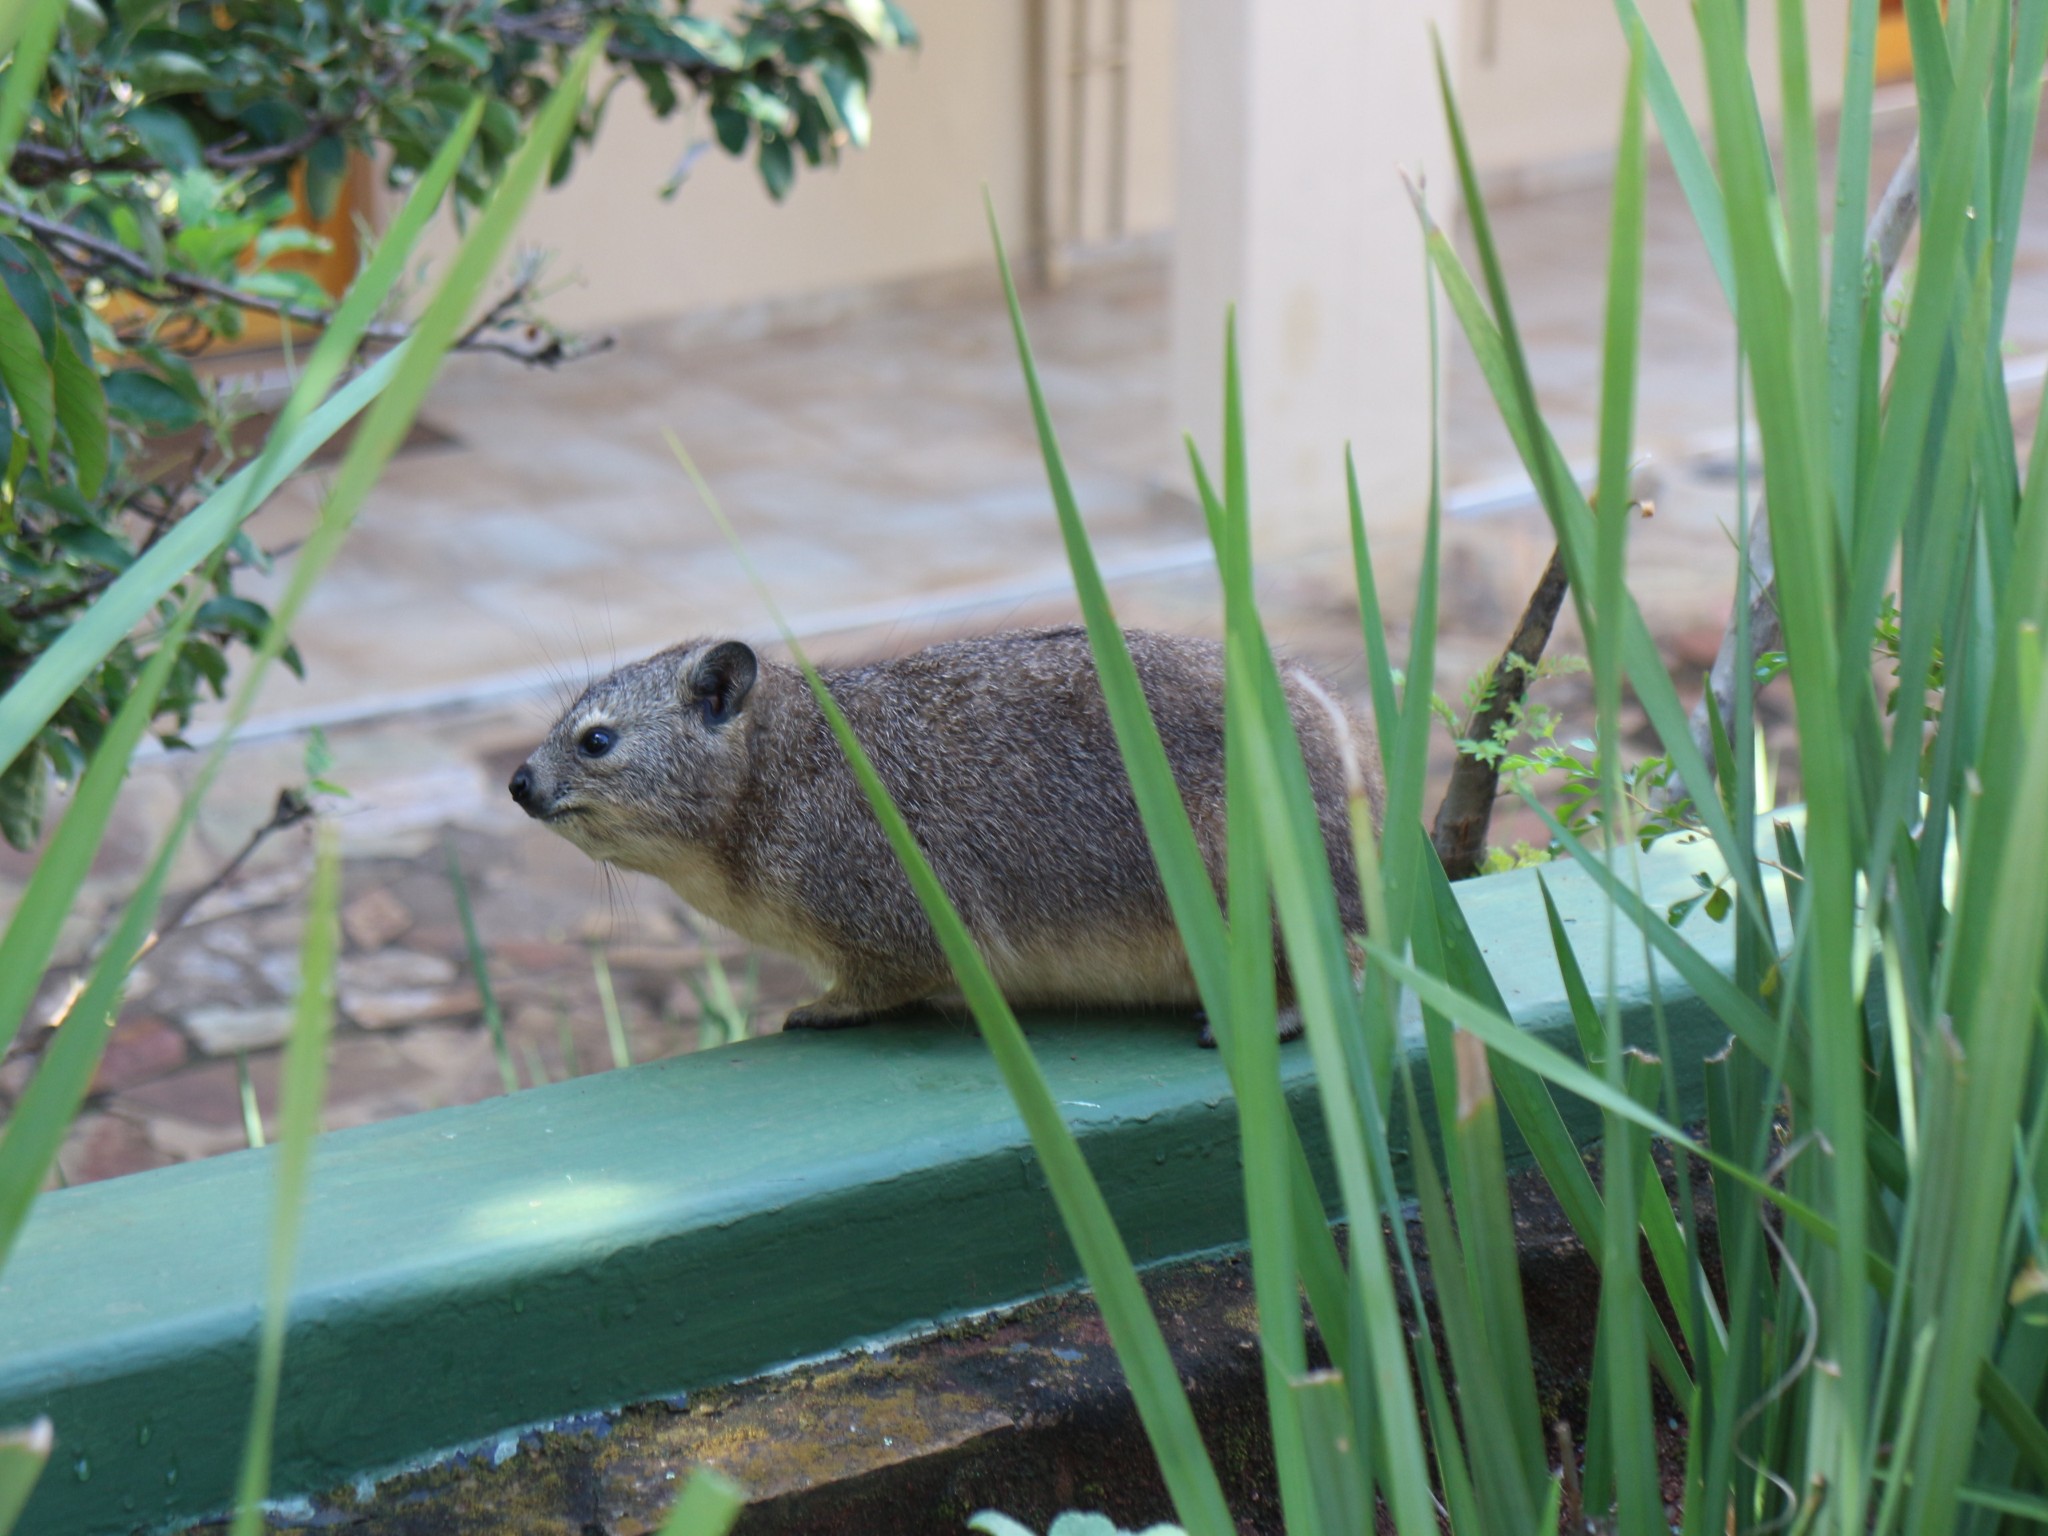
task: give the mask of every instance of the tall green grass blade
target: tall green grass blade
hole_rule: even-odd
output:
[[[701,1467],[694,1472],[660,1528],[660,1536],[724,1536],[736,1522],[746,1503],[745,1490],[715,1470]]]
[[[300,959],[299,989],[282,1068],[272,1223],[266,1268],[264,1311],[258,1346],[255,1393],[239,1477],[231,1536],[257,1536],[264,1526],[262,1503],[268,1492],[291,1287],[315,1140],[325,1097],[328,1044],[335,1008],[335,971],[339,945],[339,852],[333,825],[321,826]]]
[[[1183,939],[1201,996],[1214,1016],[1222,1010],[1215,1005],[1228,996],[1223,918],[1163,747],[1083,525],[1038,378],[1006,254],[990,201],[987,212],[1053,500],[1111,721],[1177,927]]]
[[[1460,1244],[1470,1276],[1471,1297],[1489,1363],[1487,1388],[1499,1400],[1494,1410],[1509,1433],[1489,1459],[1519,1465],[1531,1510],[1541,1502],[1547,1455],[1540,1422],[1513,1220],[1506,1203],[1507,1176],[1496,1095],[1497,1079],[1481,1047],[1432,1010],[1426,1010],[1430,1063]],[[1416,902],[1412,932],[1412,956],[1418,966],[1469,993],[1499,996],[1432,850],[1425,847],[1426,891],[1435,899]],[[1534,1106],[1523,1101],[1540,1133],[1550,1129]],[[1541,1090],[1540,1082],[1519,1073],[1517,1088]],[[1575,1147],[1563,1155],[1584,1174]],[[1461,1397],[1475,1389],[1459,1370]],[[1552,1143],[1543,1152],[1555,1158],[1560,1150]]]
[[[1369,1474],[1370,1448],[1355,1442],[1355,1430],[1345,1380],[1335,1372],[1319,1372],[1292,1381],[1287,1387],[1295,1403],[1295,1416],[1301,1423],[1320,1529],[1333,1532],[1364,1532],[1372,1527],[1374,1513]]]
[[[23,969],[0,972],[9,1012],[6,1019],[11,1036],[45,967],[61,919],[92,861],[125,769],[200,608],[197,593],[188,598],[104,737],[79,792],[32,879],[0,949],[0,958]],[[87,983],[45,1051],[42,1064],[18,1100],[0,1138],[0,1268],[5,1261],[94,1075],[128,967],[141,949],[149,925],[132,901],[130,911],[96,960]],[[151,876],[159,890],[169,861],[161,859]]]
[[[1423,549],[1399,721],[1393,753],[1386,756],[1385,831],[1381,870],[1387,885],[1385,942],[1400,948],[1407,940],[1414,906],[1423,899],[1420,873],[1433,856],[1422,816],[1428,769],[1428,739],[1434,727],[1433,701],[1440,592],[1441,531],[1443,518],[1441,425],[1438,412],[1430,413],[1429,486]],[[1388,993],[1384,1018],[1368,1011],[1369,1047],[1379,1080],[1386,1081],[1394,1054],[1392,996]],[[1442,360],[1434,282],[1425,271],[1430,399],[1441,399]],[[1363,539],[1362,517],[1353,537]]]
[[[1996,1268],[2013,1174],[2010,1152],[2033,1042],[2044,953],[2048,955],[2048,884],[2039,875],[2048,864],[2048,684],[2038,678],[2032,694],[1999,723],[1983,764],[1981,797],[1965,838],[1954,932],[1972,952],[1955,988],[1956,1034],[1970,1065],[1959,1090],[1961,1115],[1940,1138],[1932,1134],[1924,1175],[1932,1198],[1949,1204],[1944,1249],[1920,1255],[1928,1315],[1939,1318],[1944,1340],[1929,1373],[1926,1412],[1906,1521],[1907,1530],[1930,1531],[1952,1521],[1976,1429],[1978,1358],[1990,1342],[2003,1300],[2002,1286],[1983,1282]]]
[[[1880,0],[1850,0],[1848,58],[1836,130],[1836,181],[1827,319],[1828,421],[1837,424],[1831,439],[1832,491],[1837,518],[1845,537],[1857,503],[1860,451],[1859,433],[1845,428],[1858,420],[1864,376],[1865,307],[1873,299],[1870,263],[1861,238],[1869,202],[1872,99],[1875,83],[1875,45]]]
[[[632,1066],[631,1054],[606,955],[600,946],[593,944],[590,951],[595,979],[612,1062],[615,1070]],[[502,1023],[499,1030],[502,1035]]]
[[[13,50],[4,67],[5,82],[0,84],[0,165],[9,165],[33,102],[43,87],[47,61],[67,8],[64,0],[18,0],[0,26],[0,48],[11,44]]]
[[[1448,238],[1418,209],[1424,220],[1428,255],[1557,534],[1577,601],[1591,591],[1594,531],[1592,513],[1577,492],[1566,461],[1540,416],[1523,416],[1505,329],[1494,324]],[[1625,672],[1709,833],[1732,861],[1740,860],[1743,846],[1713,787],[1705,760],[1692,741],[1688,716],[1668,676],[1656,644],[1632,596],[1625,596],[1620,621]],[[1740,892],[1754,899],[1740,908],[1758,922],[1763,905],[1752,873],[1738,871]]]
[[[1455,1037],[1457,1098],[1452,1134],[1459,1147],[1459,1169],[1465,1187],[1457,1192],[1457,1220],[1470,1266],[1473,1295],[1491,1360],[1487,1390],[1499,1402],[1492,1412],[1510,1432],[1511,1439],[1488,1447],[1488,1458],[1510,1466],[1509,1450],[1518,1453],[1524,1492],[1533,1510],[1541,1507],[1549,1479],[1546,1452],[1537,1401],[1532,1348],[1523,1304],[1521,1270],[1498,1107],[1487,1051],[1475,1038],[1462,1032]]]
[[[39,1418],[28,1427],[0,1432],[0,1536],[13,1530],[46,1464],[54,1443],[53,1426],[48,1418]]]
[[[1647,99],[1675,176],[1683,192],[1722,291],[1732,310],[1736,300],[1725,208],[1710,159],[1695,130],[1692,111],[1681,94],[1634,0],[1616,0],[1616,9],[1643,76]]]
[[[444,840],[444,852],[448,877],[463,932],[466,953],[472,976],[478,990],[481,1013],[492,1041],[494,1055],[504,1092],[508,1095],[519,1091],[518,1073],[510,1052],[502,1014],[490,977],[488,956],[480,937],[466,880],[453,839]]]
[[[58,827],[43,851],[0,941],[0,1050],[12,1042],[45,974],[63,924],[98,851],[133,754],[155,714],[155,707],[197,614],[201,599],[193,594],[181,608],[104,735]]]
[[[1984,152],[1981,114],[1962,114],[1953,131],[1934,139],[1923,119],[1923,133],[1935,150],[1923,156],[1926,196],[1921,222],[1920,249],[1928,254],[1917,266],[1912,296],[1891,373],[1870,496],[1858,520],[1847,591],[1840,617],[1843,644],[1862,648],[1875,622],[1893,557],[1922,485],[1923,461],[1942,441],[1929,427],[1938,420],[1961,284],[1971,280],[1976,263],[1958,258],[1969,241],[1975,168]],[[1963,64],[1972,81],[1987,80],[1997,30],[1990,6],[1973,11],[1972,32]],[[1802,576],[1779,555],[1780,589]],[[1770,407],[1759,387],[1759,422],[1767,421]],[[1766,476],[1770,476],[1771,435],[1764,433]],[[1788,652],[1798,642],[1788,627]],[[1773,527],[1777,528],[1777,503],[1773,492]]]
[[[1782,175],[1778,182],[1786,261],[1795,327],[1790,340],[1802,398],[1815,403],[1828,397],[1823,347],[1822,266],[1818,156],[1808,52],[1805,0],[1780,0],[1776,8],[1780,90],[1779,132]],[[1843,230],[1843,238],[1852,243],[1860,239],[1860,221]]]
[[[599,26],[573,56],[555,96],[541,109],[533,132],[517,152],[492,201],[463,243],[398,363],[389,388],[379,396],[347,451],[313,533],[302,549],[283,596],[272,606],[272,624],[254,651],[230,704],[223,730],[202,762],[142,883],[125,907],[90,978],[0,1138],[0,1265],[4,1262],[97,1067],[127,974],[154,924],[171,866],[224,759],[227,745],[250,711],[264,675],[286,646],[289,628],[315,581],[335,553],[362,498],[409,428],[427,384],[538,183],[580,111],[591,64],[601,53],[608,30]]]
[[[1600,1394],[1605,1411],[1606,1440],[1614,1476],[1618,1530],[1647,1531],[1663,1524],[1662,1498],[1659,1490],[1644,1332],[1638,1228],[1640,1170],[1648,1158],[1648,1144],[1637,1126],[1611,1111],[1605,1116],[1607,1155],[1602,1164],[1606,1216],[1602,1244],[1597,1363]],[[1628,1096],[1637,1103],[1646,1103],[1639,1072],[1629,1070]],[[1608,1067],[1610,1082],[1623,1064],[1611,1059]],[[1588,1494],[1605,1501],[1605,1489],[1589,1487]]]
[[[791,632],[731,526],[679,442],[670,444],[760,592],[918,896],[1029,1134],[1065,1226],[1095,1296],[1176,1509],[1192,1536],[1232,1536],[1234,1526],[1200,1437],[1181,1381],[1100,1188],[1063,1119],[1017,1021],[980,952],[858,737]]]
[[[1233,622],[1226,637],[1229,708],[1264,719],[1263,729],[1241,736],[1258,788],[1256,796],[1289,965],[1312,1054],[1346,1211],[1354,1231],[1377,1231],[1382,1209],[1392,1209],[1394,1184],[1383,1119],[1393,1043],[1391,995],[1373,990],[1367,1008],[1384,1007],[1378,1038],[1361,1033],[1346,941],[1336,917],[1324,845],[1291,714],[1251,597],[1248,519],[1241,475],[1226,475],[1226,495],[1237,498],[1218,525],[1226,527],[1224,577]],[[1395,1525],[1403,1534],[1430,1529],[1432,1495],[1425,1473],[1405,1338],[1383,1247],[1364,1243],[1352,1252],[1352,1368],[1348,1374],[1362,1440],[1369,1422],[1381,1431],[1375,1459]],[[1440,1472],[1454,1497],[1463,1486],[1462,1459],[1444,1437],[1456,1432],[1447,1417],[1439,1421]],[[1226,448],[1234,462],[1243,464],[1241,410],[1228,390]],[[1428,602],[1434,560],[1425,555],[1425,601],[1417,619],[1418,649],[1426,650],[1435,625]],[[1393,1228],[1418,1306],[1419,1294],[1402,1224]],[[1370,885],[1369,839],[1360,838],[1361,866]],[[1410,690],[1407,704],[1426,708],[1426,695]],[[1433,1382],[1434,1358],[1424,1349],[1420,1357]],[[1439,502],[1432,497],[1431,528],[1436,526]]]
[[[1442,981],[1398,959],[1376,943],[1368,942],[1368,953],[1429,1004],[1478,1037],[1492,1051],[1535,1072],[1550,1083],[1669,1142],[1675,1149],[1700,1158],[1780,1209],[1794,1223],[1827,1243],[1837,1240],[1833,1225],[1803,1202],[1777,1188],[1746,1165],[1698,1141],[1618,1088]]]
[[[1347,444],[1345,455],[1347,503],[1365,652],[1368,662],[1377,736],[1380,741],[1397,740],[1400,716],[1395,678],[1386,637],[1386,627],[1378,595],[1377,582],[1366,531],[1361,498],[1352,451]]]
[[[1376,1127],[1380,1094],[1349,1021],[1356,1002],[1342,953],[1331,955],[1323,912],[1330,885],[1321,838],[1303,831],[1284,803],[1302,776],[1297,762],[1290,781],[1278,762],[1279,732],[1248,732],[1247,745],[1260,789],[1258,800],[1290,971],[1295,980],[1347,1217],[1354,1232],[1377,1232],[1385,1208],[1374,1179],[1375,1152],[1383,1170],[1387,1161],[1384,1133],[1369,1134],[1368,1115]],[[1371,1391],[1383,1439],[1382,1484],[1399,1536],[1422,1536],[1436,1527],[1407,1353],[1407,1339],[1383,1245],[1365,1241],[1351,1248],[1350,1274],[1356,1297],[1358,1342],[1370,1363],[1371,1381],[1354,1383],[1354,1392]],[[1242,690],[1258,675],[1249,656],[1232,655],[1225,675]],[[1239,632],[1228,639],[1235,652],[1249,651],[1253,638]],[[1300,752],[1289,729],[1284,742]]]
[[[2003,335],[2005,311],[2019,239],[2020,224],[2039,115],[2045,65],[2048,65],[2048,9],[2036,6],[2016,7],[2017,30],[2011,47],[2011,94],[2008,100],[1997,207],[1997,232],[1993,244],[1995,265],[1993,280],[1995,303],[1991,330],[1993,335]]]
[[[1520,1465],[1522,1445],[1504,1373],[1514,1367],[1499,1355],[1482,1318],[1483,1306],[1473,1293],[1473,1282],[1485,1278],[1486,1261],[1472,1258],[1461,1240],[1466,1230],[1462,1222],[1454,1228],[1434,1155],[1419,1128],[1423,1122],[1410,1079],[1405,1079],[1409,1123],[1418,1130],[1411,1138],[1417,1205],[1425,1232],[1438,1312],[1456,1383],[1464,1443],[1480,1453],[1467,1456],[1484,1530],[1532,1531],[1539,1505]],[[1473,1069],[1458,1083],[1461,1101],[1473,1088],[1473,1078],[1484,1072],[1484,1053],[1461,1052],[1459,1066]],[[1490,1103],[1491,1091],[1482,1091],[1480,1102]],[[1447,1140],[1457,1134],[1457,1127],[1446,1127]]]
[[[481,100],[457,124],[421,177],[323,332],[259,456],[143,552],[0,698],[0,767],[12,762],[98,663],[189,572],[223,544],[276,489],[338,431],[376,399],[397,374],[416,345],[410,339],[320,404],[355,354],[365,332],[405,273],[414,249],[461,164],[481,115]]]
[[[1244,736],[1263,727],[1263,720],[1247,711],[1244,690],[1226,687],[1226,758],[1227,912],[1239,915],[1229,926],[1231,992],[1228,1033],[1217,1038],[1230,1059],[1239,1112],[1246,1215],[1277,1476],[1287,1528],[1304,1536],[1327,1529],[1300,1406],[1289,1385],[1308,1371],[1293,1237],[1289,1117],[1279,1073],[1275,966],[1267,867]],[[1249,621],[1249,524],[1234,316],[1225,337],[1225,507],[1213,523],[1218,558],[1225,572],[1226,629]],[[1340,1379],[1325,1385],[1338,1393],[1345,1423],[1352,1418]],[[1205,504],[1214,494],[1205,483],[1201,487]]]
[[[247,1051],[238,1051],[235,1057],[237,1085],[245,1142],[249,1149],[261,1149],[266,1141],[261,1112],[250,1071]]]
[[[990,201],[986,212],[1050,488],[1109,717],[1157,867],[1203,1003],[1227,1061],[1230,1057],[1230,989],[1225,922],[1188,816],[1082,522],[1037,371],[1007,255]],[[1290,1118],[1297,1258],[1312,1305],[1330,1348],[1341,1351],[1348,1331],[1340,1279],[1343,1271],[1306,1158]],[[1196,458],[1195,473],[1212,531],[1222,529],[1222,510]]]

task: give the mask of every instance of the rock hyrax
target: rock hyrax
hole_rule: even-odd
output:
[[[517,803],[596,859],[661,878],[695,909],[754,943],[791,953],[829,980],[829,990],[787,1017],[790,1027],[846,1027],[955,988],[937,939],[800,671],[761,659],[743,642],[701,640],[672,648],[590,685],[509,781]],[[1197,994],[1122,765],[1084,631],[1070,627],[949,642],[901,658],[822,673],[1012,1002],[1039,1005],[1193,1005]],[[1219,898],[1224,890],[1226,842],[1222,647],[1206,640],[1132,631],[1126,637]],[[1283,670],[1347,929],[1364,928],[1349,833],[1345,774],[1329,692],[1291,662]],[[1377,754],[1361,721],[1347,716],[1376,822],[1382,809]]]

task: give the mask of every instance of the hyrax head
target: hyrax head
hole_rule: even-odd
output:
[[[760,669],[753,651],[738,641],[706,642],[674,647],[592,684],[563,714],[543,742],[512,775],[508,788],[515,802],[594,858],[654,871],[688,846],[710,837],[746,780],[748,725],[746,711]]]

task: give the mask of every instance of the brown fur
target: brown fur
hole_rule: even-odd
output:
[[[935,935],[800,672],[759,659],[737,642],[698,641],[670,649],[591,685],[514,777],[515,799],[593,857],[664,879],[688,904],[754,942],[792,953],[832,980],[826,995],[789,1015],[792,1026],[849,1025],[954,988]],[[1193,1004],[1196,992],[1129,788],[1083,630],[1064,628],[949,642],[897,659],[822,674],[1007,993],[1018,1003]],[[1210,641],[1132,631],[1127,638],[1212,880],[1221,896],[1225,861],[1222,649]],[[1283,668],[1347,930],[1364,929],[1350,842],[1345,775],[1325,691],[1291,663]],[[1376,825],[1382,810],[1376,753],[1362,724],[1350,722]],[[614,734],[605,754],[591,757],[577,745],[594,727]]]

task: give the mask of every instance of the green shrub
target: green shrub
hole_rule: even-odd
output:
[[[242,460],[233,431],[248,404],[202,385],[189,360],[195,346],[240,336],[249,313],[326,324],[334,302],[309,272],[279,260],[326,243],[293,222],[295,177],[316,217],[334,209],[354,155],[382,158],[398,187],[414,183],[474,102],[483,112],[453,182],[453,205],[473,213],[502,181],[524,132],[595,20],[608,24],[612,81],[580,109],[548,171],[559,182],[593,139],[615,86],[631,78],[660,117],[700,101],[725,152],[754,155],[765,187],[778,199],[790,189],[798,160],[817,167],[867,139],[869,55],[916,39],[908,20],[886,0],[750,0],[717,18],[693,13],[688,0],[500,0],[477,6],[434,0],[68,0],[60,8],[16,6],[13,54],[0,69],[13,147],[0,177],[0,423],[8,428],[0,476],[0,688],[17,679],[136,558],[221,486]],[[38,838],[51,780],[75,781],[162,635],[167,611],[106,651],[28,744],[0,763],[0,834],[21,848]],[[203,694],[226,695],[231,645],[254,646],[269,623],[264,607],[234,591],[237,571],[266,566],[266,553],[238,531],[220,560],[166,595],[204,594],[191,631],[157,700],[165,734],[174,740]],[[547,363],[560,354],[559,339],[514,346],[489,327],[462,342]],[[534,319],[530,273],[488,310],[495,322]],[[365,338],[387,347],[405,328],[381,322]]]

